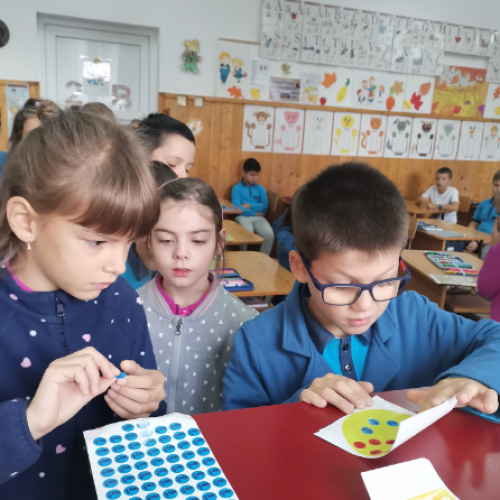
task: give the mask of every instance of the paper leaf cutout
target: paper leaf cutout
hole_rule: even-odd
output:
[[[404,100],[403,103],[404,108],[407,110],[411,110],[412,108],[412,103],[410,101],[406,100]]]
[[[337,81],[336,74],[335,72],[331,74],[325,73],[323,82],[322,83],[325,88],[328,88],[332,86]]]
[[[459,76],[457,75],[455,75],[452,80],[451,83],[451,85],[457,84],[459,81]]]
[[[390,95],[387,100],[386,103],[387,110],[390,111],[393,109],[396,103],[396,101],[392,94]]]
[[[281,65],[284,75],[289,75],[291,70],[291,65],[285,63]]]
[[[420,94],[414,93],[413,94],[410,101],[418,112],[423,103],[422,99]]]
[[[495,90],[493,96],[493,100],[495,100],[499,98],[500,96],[500,86],[498,86]]]
[[[337,102],[340,103],[344,100],[347,94],[349,83],[350,85],[350,79],[348,78],[345,85],[340,89],[337,95]]]
[[[395,94],[397,95],[401,94],[404,90],[404,84],[405,83],[396,81],[393,86],[392,88]]]
[[[420,94],[423,96],[427,95],[431,87],[431,83],[429,81],[428,83],[422,84],[420,87]]]
[[[240,98],[243,99],[242,93],[240,88],[239,88],[235,86],[232,87],[227,89],[230,95],[236,99]]]
[[[250,94],[253,99],[257,100],[261,98],[260,91],[260,89],[258,88],[253,88],[250,90]]]

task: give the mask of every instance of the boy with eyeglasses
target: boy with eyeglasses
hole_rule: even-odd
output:
[[[500,325],[491,321],[475,322],[444,311],[415,292],[402,293],[411,276],[400,256],[407,240],[409,218],[403,198],[393,183],[379,172],[365,164],[352,163],[329,168],[298,190],[293,202],[293,222],[296,250],[290,252],[290,267],[297,280],[285,302],[242,326],[235,338],[234,350],[225,373],[222,409],[233,409],[302,401],[318,407],[333,405],[346,413],[372,405],[371,392],[428,387],[427,389],[407,391],[408,398],[425,409],[438,405],[455,395],[459,406],[470,406],[476,413],[493,414],[498,410],[498,392],[500,388]]]

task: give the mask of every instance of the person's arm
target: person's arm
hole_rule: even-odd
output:
[[[472,229],[478,230],[477,229],[479,225],[479,222],[477,222],[473,220],[472,220],[468,227]]]
[[[258,188],[260,192],[260,196],[261,202],[252,202],[252,209],[253,209],[260,215],[265,215],[269,209],[269,204],[266,189],[262,186],[258,186]]]
[[[242,214],[240,215],[248,216],[252,216],[256,215],[256,214],[255,210],[247,208],[248,207],[243,206],[243,205],[241,201],[241,189],[239,184],[236,184],[232,189],[231,196],[231,200],[232,204],[238,207],[242,210]]]
[[[459,199],[459,195],[458,190],[454,189],[451,199],[449,204],[445,204],[441,206],[441,210],[452,212],[454,212],[458,211],[460,204]],[[439,205],[430,203],[429,202],[428,207],[431,209],[436,210],[434,209],[439,209]]]
[[[488,299],[492,298],[500,293],[500,218],[498,218],[493,225],[492,238],[492,244],[486,256],[478,278],[478,292],[484,297]]]

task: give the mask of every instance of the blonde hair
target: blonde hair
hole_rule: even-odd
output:
[[[219,57],[219,59],[221,62],[224,57],[230,58],[230,54],[226,52],[222,52]]]
[[[16,196],[26,199],[37,213],[67,215],[76,223],[104,234],[126,235],[133,239],[147,236],[159,218],[159,200],[156,186],[141,145],[132,133],[107,120],[79,111],[62,111],[58,116],[46,121],[39,127],[31,132],[12,152],[5,163],[0,190],[0,254],[3,263],[12,261],[24,251],[24,243],[19,240],[10,227],[5,210],[9,199]]]
[[[232,64],[235,65],[243,66],[244,64],[244,62],[240,59],[235,58],[235,59],[232,60]]]

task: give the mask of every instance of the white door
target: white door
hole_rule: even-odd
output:
[[[41,95],[56,102],[60,107],[65,108],[73,104],[81,105],[93,101],[102,102],[111,108],[119,121],[126,123],[133,119],[141,118],[149,113],[157,110],[157,47],[155,38],[147,35],[107,30],[100,26],[89,28],[87,22],[80,22],[59,20],[55,23],[48,21],[39,23],[39,40],[43,42],[44,62],[41,81]]]

